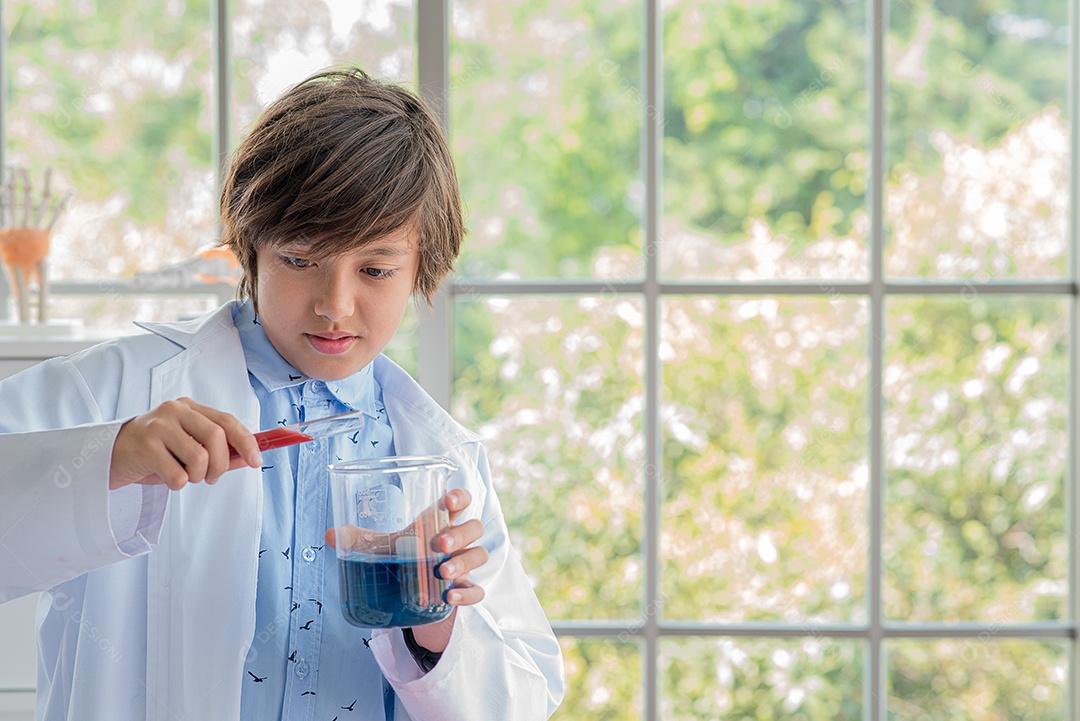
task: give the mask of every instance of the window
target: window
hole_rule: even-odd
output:
[[[116,249],[82,265],[59,259],[58,284],[125,277],[188,256],[213,236],[214,156],[285,84],[330,61],[354,60],[385,77],[417,84],[445,112],[468,211],[471,235],[457,275],[430,311],[411,315],[395,353],[452,413],[485,436],[514,543],[563,642],[569,689],[558,719],[781,719],[1075,718],[1079,707],[1076,458],[1076,123],[1077,29],[1065,0],[930,1],[476,0],[450,2],[168,2],[109,20],[87,0],[30,3],[6,2],[7,160],[60,166],[80,192],[56,247]],[[139,144],[140,163],[128,164],[116,134]],[[211,102],[225,87],[230,113]],[[212,48],[226,48],[228,63],[212,61]]]
[[[213,295],[170,300],[151,294],[137,299],[111,280],[176,264],[212,241],[215,229],[210,90],[213,81],[208,1],[164,0],[141,4],[134,9],[117,4],[61,0],[45,3],[8,0],[3,6],[7,48],[3,63],[9,93],[4,114],[6,134],[3,161],[27,170],[36,189],[43,188],[45,168],[52,168],[54,195],[73,188],[77,193],[50,233],[49,273],[53,286],[52,318],[90,318],[105,326],[129,322],[133,315],[143,320],[160,313],[200,312],[216,305]],[[145,278],[145,285],[167,284],[170,280]]]
[[[500,495],[537,589],[564,641],[571,687],[561,718],[715,719],[1062,718],[1075,713],[1075,501],[1072,466],[1075,275],[1070,254],[1071,140],[1066,82],[1075,46],[1064,2],[727,2],[585,2],[453,3],[449,81],[450,125],[473,227],[461,274],[452,287],[455,371],[452,410],[486,436],[502,480]]]

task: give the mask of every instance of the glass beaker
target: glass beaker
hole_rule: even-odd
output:
[[[452,461],[440,456],[399,456],[380,459],[337,463],[329,466],[334,527],[334,543],[338,560],[341,606],[344,617],[353,625],[370,628],[409,627],[437,622],[449,616],[452,608],[445,600],[445,592],[452,585],[436,576],[436,567],[450,556],[435,549],[435,537],[450,525],[444,500],[448,476],[458,468]]]

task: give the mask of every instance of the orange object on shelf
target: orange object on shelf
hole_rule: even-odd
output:
[[[9,225],[0,229],[0,259],[5,267],[13,287],[20,323],[30,324],[30,291],[33,284],[37,285],[37,321],[42,324],[47,321],[49,292],[46,261],[49,250],[49,233],[76,191],[72,187],[59,197],[52,195],[52,167],[45,168],[40,192],[35,188],[29,171],[25,168],[11,167],[0,187],[0,223]]]
[[[16,292],[16,299],[19,305],[19,315],[22,322],[29,322],[29,288],[35,282],[39,289],[39,299],[38,318],[41,323],[46,319],[45,299],[47,295],[44,262],[49,252],[49,228],[18,227],[16,228],[0,228],[0,258],[7,270],[11,284]]]
[[[24,279],[28,281],[32,275],[36,276],[38,282],[41,283],[40,266],[47,256],[49,248],[49,231],[45,228],[4,228],[0,229],[0,259],[8,269],[10,274],[16,267],[23,272]]]

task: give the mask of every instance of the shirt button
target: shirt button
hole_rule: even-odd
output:
[[[302,555],[303,560],[309,563],[313,562],[316,557],[316,552],[313,548],[309,547],[303,550]]]
[[[308,676],[310,670],[310,666],[304,661],[300,661],[295,665],[294,670],[295,675],[299,678],[302,679]]]
[[[321,381],[316,380],[312,382],[311,387],[314,391],[321,391],[324,387],[325,384]]]

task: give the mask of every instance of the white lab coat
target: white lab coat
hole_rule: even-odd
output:
[[[43,591],[36,618],[39,650],[37,718],[123,720],[238,719],[244,660],[254,637],[256,577],[262,506],[261,474],[257,468],[229,472],[216,486],[192,485],[174,493],[161,486],[129,486],[112,492],[106,489],[112,444],[122,422],[168,399],[184,396],[231,413],[252,428],[259,418],[257,400],[249,382],[238,333],[232,323],[232,303],[194,322],[145,325],[151,333],[111,341],[66,358],[45,362],[0,383],[0,603],[34,591]],[[562,698],[564,684],[560,648],[511,546],[478,437],[459,426],[401,369],[381,356],[374,362],[399,454],[446,454],[461,466],[450,485],[468,487],[474,499],[465,516],[483,520],[490,561],[473,576],[487,591],[483,603],[459,609],[451,642],[433,671],[421,674],[397,630],[373,632],[371,651],[398,695],[396,718],[418,721],[503,721],[548,718]]]

